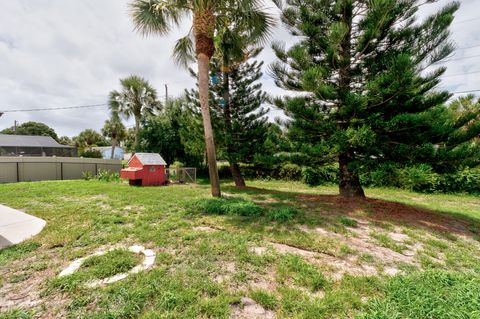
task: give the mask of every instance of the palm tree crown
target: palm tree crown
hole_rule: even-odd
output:
[[[237,29],[242,30],[243,36],[249,38],[250,43],[255,42],[263,45],[269,37],[275,24],[275,18],[268,13],[263,0],[136,0],[131,3],[130,7],[136,30],[146,35],[157,34],[164,36],[171,32],[174,27],[179,27],[183,19],[193,16],[193,24],[189,33],[177,41],[174,50],[174,58],[179,65],[186,66],[195,60],[195,56],[200,52],[207,52],[210,58],[218,45],[214,38],[221,36],[222,30],[235,23]],[[276,5],[279,0],[273,0]]]
[[[120,80],[122,91],[112,91],[109,96],[109,104],[112,114],[120,114],[127,118],[134,117],[135,121],[135,132],[136,136],[135,141],[135,149],[138,145],[138,137],[141,118],[147,115],[152,115],[161,109],[161,104],[158,99],[156,90],[152,87],[148,81],[140,77],[134,75]]]
[[[274,18],[264,9],[263,0],[132,0],[130,7],[136,30],[146,35],[157,34],[164,36],[170,32],[174,27],[178,27],[184,18],[191,17],[193,21],[190,32],[176,43],[173,56],[177,64],[185,66],[196,60],[198,67],[198,81],[200,102],[202,114],[212,195],[217,197],[221,196],[220,186],[217,166],[214,136],[210,117],[209,98],[209,73],[210,61],[216,50],[216,37],[222,36],[222,30],[233,24],[237,25],[239,29],[244,31],[242,35],[259,43],[264,42],[268,37],[274,24]]]

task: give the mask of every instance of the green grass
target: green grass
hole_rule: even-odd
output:
[[[93,256],[86,259],[82,264],[79,270],[80,274],[82,272],[88,273],[93,278],[103,279],[111,276],[129,271],[142,261],[142,257],[136,254],[123,249],[117,249],[100,256]]]
[[[211,199],[208,185],[190,185],[140,188],[121,183],[92,181],[44,182],[0,185],[0,203],[22,210],[46,220],[48,225],[39,235],[19,245],[0,250],[0,298],[40,295],[40,304],[30,308],[19,298],[16,307],[2,308],[0,318],[64,317],[79,318],[229,318],[232,308],[237,307],[242,297],[249,297],[281,318],[446,318],[460,314],[465,318],[474,318],[480,270],[480,243],[474,239],[480,219],[480,199],[463,195],[427,195],[395,190],[367,189],[367,196],[433,210],[435,214],[446,214],[457,218],[465,228],[458,233],[391,219],[372,218],[369,206],[338,205],[329,196],[337,193],[334,187],[309,187],[300,183],[273,181],[250,181],[248,189],[238,189],[224,182],[225,199]],[[371,244],[400,253],[405,249],[404,244],[392,240],[388,233],[400,227],[409,237],[409,244],[421,246],[411,264],[397,264],[403,273],[395,277],[380,275],[346,275],[341,279],[332,277],[334,265],[326,263],[326,256],[342,261],[353,260],[359,265],[384,269],[384,260],[375,256],[373,251],[358,250],[352,243],[363,238],[357,234],[366,224],[373,230],[365,234]],[[127,246],[137,243],[157,252],[155,267],[108,286],[91,289],[84,284],[94,278],[103,278],[126,271],[137,265],[143,256],[120,250],[86,260],[81,270],[71,276],[56,278],[57,274],[73,260],[90,255],[96,251],[120,245]],[[319,255],[307,257],[292,253],[280,253],[271,246],[275,243]],[[263,248],[263,253],[256,254],[253,248]],[[304,195],[325,195],[316,199]]]
[[[251,298],[264,307],[264,309],[269,310],[274,310],[278,307],[279,303],[278,299],[275,295],[268,291],[262,290],[255,290],[250,293]]]
[[[385,295],[382,299],[375,298],[368,303],[365,313],[357,316],[358,319],[403,318],[461,319],[462,318],[480,318],[480,276],[469,273],[453,273],[438,271],[429,271],[425,273],[417,273],[407,276],[400,276],[388,282],[384,287]]]
[[[278,268],[278,274],[280,281],[285,282],[292,278],[293,283],[299,286],[307,288],[313,292],[315,292],[324,288],[327,286],[328,282],[324,275],[314,266],[310,263],[306,262],[300,257],[296,255],[286,255],[280,260],[280,264]]]

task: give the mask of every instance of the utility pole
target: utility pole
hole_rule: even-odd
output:
[[[165,103],[169,102],[168,101],[168,97],[169,99],[168,94],[168,84],[165,84]]]
[[[14,134],[18,133],[17,132],[17,125],[19,124],[15,119],[14,124]]]

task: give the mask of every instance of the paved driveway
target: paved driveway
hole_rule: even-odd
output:
[[[2,248],[16,244],[17,244],[40,233],[46,224],[44,220],[5,206],[0,205],[0,248]]]

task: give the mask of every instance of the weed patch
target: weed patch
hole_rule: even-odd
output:
[[[191,202],[187,206],[187,210],[191,213],[198,213],[214,215],[233,215],[247,217],[257,217],[263,214],[264,210],[262,207],[252,202],[239,199],[204,199]]]
[[[298,211],[296,209],[289,207],[280,207],[278,208],[274,208],[269,211],[267,216],[269,220],[275,221],[278,222],[287,222],[293,219],[298,215]]]
[[[267,291],[263,290],[255,290],[250,293],[251,298],[265,309],[269,310],[273,310],[277,308],[279,302],[275,295]]]
[[[287,254],[281,259],[278,271],[281,282],[290,277],[298,285],[309,289],[314,292],[323,289],[328,283],[324,275],[311,264],[306,262],[300,257],[296,255]]]

